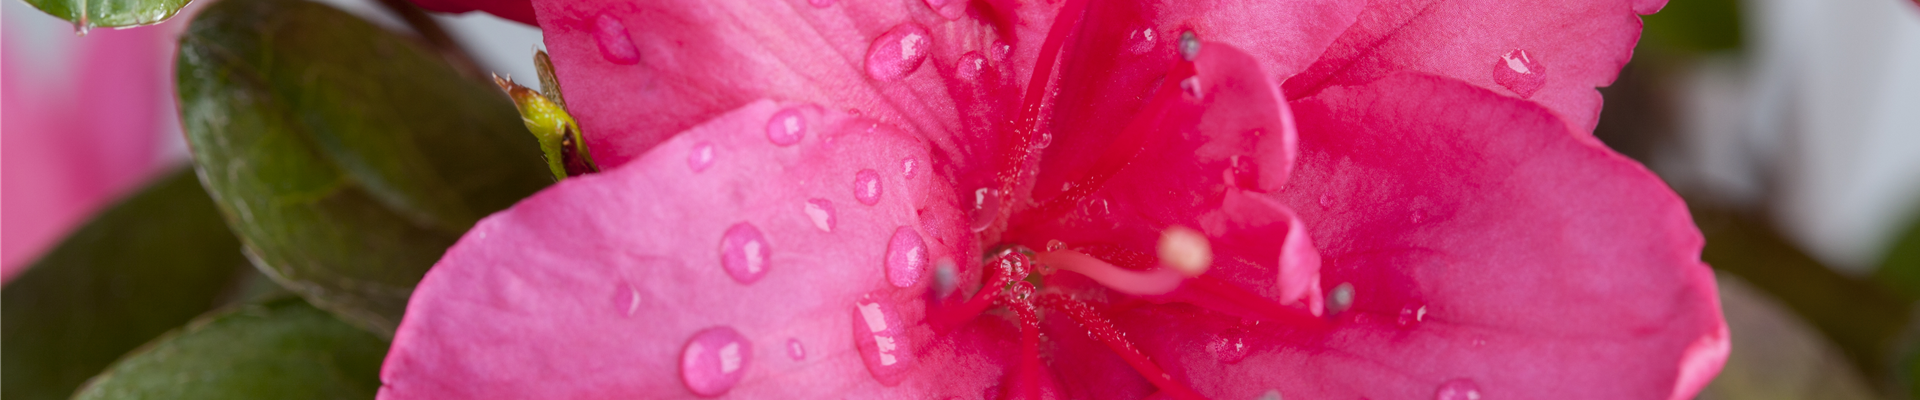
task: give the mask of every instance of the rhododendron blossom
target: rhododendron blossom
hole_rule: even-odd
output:
[[[611,397],[870,398],[1689,398],[1717,372],[1728,347],[1711,273],[1698,259],[1701,240],[1681,201],[1646,169],[1606,149],[1587,133],[1599,109],[1597,92],[1625,61],[1649,2],[1558,1],[1547,4],[1354,2],[866,1],[540,0],[533,2],[572,112],[604,172],[570,178],[480,223],[444,256],[417,288],[383,370],[381,398],[594,398]]]

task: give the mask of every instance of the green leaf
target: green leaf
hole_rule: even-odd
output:
[[[27,3],[48,14],[71,22],[82,32],[95,27],[126,27],[156,24],[165,21],[175,15],[180,9],[188,4],[191,0],[26,0]]]
[[[285,399],[372,399],[380,385],[378,374],[388,343],[375,335],[348,324],[297,299],[289,298],[264,304],[247,305],[203,319],[155,341],[112,366],[75,395],[74,399]]]
[[[1920,300],[1920,221],[1915,221],[1893,245],[1876,273],[1877,280],[1891,287],[1911,300]]]
[[[0,322],[4,385],[0,387],[0,397],[12,400],[67,399],[79,385],[130,350],[217,306],[251,273],[240,246],[193,175],[185,170],[170,174],[94,217],[1,290]]]
[[[218,2],[201,13],[183,36],[176,66],[182,118],[200,175],[259,269],[318,306],[362,327],[389,334],[395,329],[414,285],[444,251],[479,218],[506,207],[550,183],[534,139],[525,133],[514,107],[494,87],[463,79],[434,52],[331,7],[297,0],[254,0]]]

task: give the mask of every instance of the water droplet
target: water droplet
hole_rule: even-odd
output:
[[[901,160],[902,176],[906,179],[911,180],[917,176],[918,168],[918,160],[912,157],[906,157]]]
[[[915,23],[906,23],[893,28],[874,40],[870,46],[866,58],[866,71],[871,78],[881,81],[892,81],[897,80],[915,71],[928,57],[932,41],[926,29]]]
[[[835,0],[808,0],[810,4],[818,8],[823,8],[828,7],[834,4]]]
[[[1049,240],[1045,247],[1045,251],[1051,252],[1054,251],[1064,250],[1068,247],[1063,241],[1057,240]]]
[[[592,34],[604,59],[615,64],[630,65],[637,63],[640,57],[637,49],[631,40],[627,29],[621,21],[610,12],[604,12],[596,16]]]
[[[1051,132],[1040,132],[1035,139],[1034,150],[1040,150],[1049,147],[1053,141],[1053,136]]]
[[[1318,203],[1324,208],[1332,207],[1331,206],[1335,197],[1330,193],[1323,193],[1320,197],[1319,195]]]
[[[877,204],[880,200],[882,193],[882,184],[881,179],[878,173],[871,169],[863,169],[856,173],[854,185],[854,193],[857,200],[863,204],[871,206]]]
[[[1341,283],[1331,290],[1327,297],[1327,309],[1330,314],[1337,314],[1346,310],[1351,307],[1354,301],[1355,292],[1353,286],[1349,283]]]
[[[690,149],[687,161],[688,167],[697,173],[701,172],[710,167],[715,158],[715,150],[713,145],[709,142],[703,142],[697,144]]]
[[[1411,223],[1418,224],[1424,222],[1427,218],[1426,212],[1424,210],[1416,209],[1411,212],[1409,219]]]
[[[969,52],[962,55],[956,63],[955,68],[956,76],[968,82],[978,82],[983,74],[987,69],[987,61],[986,57],[977,52]]]
[[[710,397],[724,394],[738,383],[751,363],[753,350],[750,342],[733,328],[721,326],[699,331],[688,341],[683,349],[680,366],[683,382],[689,390],[699,395]]]
[[[752,224],[741,222],[732,226],[724,233],[722,241],[722,267],[733,279],[742,284],[751,284],[764,276],[770,266],[770,248],[760,230]]]
[[[910,227],[903,226],[898,228],[891,238],[885,257],[885,270],[888,281],[895,286],[903,288],[910,287],[918,283],[924,273],[929,262],[929,256],[927,246],[921,235]]]
[[[995,41],[990,49],[992,59],[997,63],[1005,63],[1007,60],[1011,52],[1011,45],[1004,42]]]
[[[985,230],[998,218],[1000,198],[998,191],[990,188],[980,188],[975,191],[975,200],[969,228],[974,232],[980,232]]]
[[[1526,51],[1516,49],[1502,56],[1495,62],[1492,73],[1495,82],[1508,89],[1523,98],[1528,98],[1538,91],[1544,84],[1546,70],[1545,65],[1539,62]]]
[[[1202,91],[1201,83],[1198,76],[1192,76],[1184,79],[1179,83],[1184,95],[1196,100],[1201,99],[1203,94]]]
[[[1281,393],[1276,389],[1270,389],[1257,398],[1259,400],[1283,400]]]
[[[1427,312],[1427,307],[1424,305],[1415,306],[1411,305],[1401,309],[1395,323],[1400,327],[1407,328],[1415,326],[1422,322]]]
[[[1201,49],[1201,43],[1192,31],[1184,31],[1181,33],[1178,50],[1183,59],[1190,62],[1196,59]]]
[[[819,198],[814,198],[807,201],[804,207],[804,212],[811,221],[815,227],[823,232],[832,232],[835,228],[837,224],[836,213],[833,205],[830,200]]]
[[[1459,378],[1445,382],[1436,389],[1434,396],[1435,400],[1480,400],[1482,396],[1479,388],[1475,382],[1469,379],[1463,378]]]
[[[852,313],[852,325],[855,344],[871,376],[884,386],[895,386],[902,380],[914,361],[914,356],[905,325],[892,305],[881,301],[872,293],[856,301]]]
[[[613,304],[616,309],[622,312],[622,316],[630,317],[637,312],[641,303],[641,299],[637,290],[630,283],[622,282],[617,289],[613,300]]]
[[[1008,289],[1008,295],[1015,300],[1025,300],[1031,298],[1037,292],[1037,288],[1030,282],[1022,280],[1013,283]]]
[[[791,359],[798,361],[806,359],[806,351],[802,343],[796,338],[790,338],[787,343],[787,353]]]
[[[1143,54],[1152,50],[1157,42],[1155,31],[1150,28],[1142,28],[1129,32],[1128,37],[1127,36],[1128,44],[1127,50],[1131,53],[1136,54]]]
[[[1232,327],[1221,332],[1208,342],[1207,347],[1208,352],[1213,354],[1219,362],[1227,364],[1235,364],[1245,359],[1251,350],[1245,342],[1247,335],[1246,331],[1238,327]]]
[[[800,142],[807,133],[807,122],[805,117],[798,108],[788,108],[774,114],[766,124],[766,137],[773,143],[780,146],[789,146]]]

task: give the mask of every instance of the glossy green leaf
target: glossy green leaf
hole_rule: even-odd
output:
[[[83,31],[96,27],[126,27],[155,24],[166,21],[192,1],[188,0],[24,0],[29,4],[46,13],[73,23],[77,29]]]
[[[2,315],[0,343],[4,382],[0,387],[0,397],[12,400],[66,399],[84,382],[127,352],[209,310],[227,298],[236,297],[246,277],[252,274],[238,244],[193,174],[184,170],[171,174],[95,216],[0,291]]]
[[[438,56],[412,42],[328,6],[296,0],[248,0],[216,3],[199,15],[183,37],[176,64],[182,117],[198,171],[235,232],[240,236],[256,266],[315,305],[356,324],[380,332],[391,332],[397,325],[413,286],[446,249],[479,218],[504,208],[550,183],[536,143],[521,125],[515,109],[496,88],[462,78]]]
[[[192,399],[211,400],[234,399],[372,399],[380,385],[378,374],[388,343],[377,336],[346,323],[299,300],[288,298],[267,303],[241,306],[213,316],[194,321],[191,325],[157,340],[119,362],[87,384],[74,398],[89,400],[128,399]]]

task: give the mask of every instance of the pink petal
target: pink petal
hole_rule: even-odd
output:
[[[1601,96],[1594,88],[1610,84],[1630,57],[1640,31],[1639,14],[1650,14],[1664,5],[1665,0],[1588,0],[1519,2],[1496,0],[1447,1],[1423,0],[1375,0],[1313,66],[1284,84],[1290,98],[1310,97],[1330,87],[1360,85],[1407,70],[1451,77],[1505,95],[1534,100],[1560,116],[1575,133],[1591,134],[1601,109]]]
[[[1325,259],[1321,273],[1324,287],[1351,284],[1355,294],[1352,308],[1334,316],[1334,329],[1323,336],[1302,336],[1282,326],[1244,324],[1237,318],[1210,317],[1178,306],[1142,307],[1122,313],[1116,321],[1177,377],[1186,377],[1201,392],[1219,398],[1251,398],[1273,389],[1287,398],[1435,398],[1443,391],[1477,391],[1484,398],[1614,399],[1623,398],[1689,398],[1724,360],[1727,338],[1711,273],[1698,259],[1702,241],[1681,200],[1639,164],[1566,132],[1565,124],[1544,107],[1443,77],[1399,73],[1362,86],[1330,88],[1294,104],[1300,123],[1301,165],[1282,199],[1295,207]],[[1208,345],[1234,339],[1248,351],[1226,358]]]
[[[922,322],[934,270],[888,264],[900,231],[921,237],[921,261],[976,260],[978,251],[947,181],[933,173],[904,174],[902,159],[929,161],[928,143],[887,124],[808,106],[788,107],[803,116],[805,133],[796,144],[781,146],[768,138],[768,122],[782,106],[758,100],[680,134],[622,166],[601,173],[569,179],[477,224],[428,274],[414,293],[384,368],[381,398],[551,398],[686,397],[721,393],[742,398],[902,397],[909,398],[974,397],[999,381],[1018,335],[1007,321],[982,318],[951,333],[937,335]],[[877,173],[881,196],[870,206],[856,199],[864,171]],[[822,229],[807,206],[823,200],[834,204],[832,230]],[[962,287],[979,279],[977,271],[958,271]],[[690,157],[708,160],[701,167],[689,163]]]
[[[579,120],[598,161],[611,167],[631,161],[681,130],[764,97],[829,105],[893,124],[933,142],[936,158],[948,160],[957,171],[979,171],[980,177],[960,177],[984,182],[987,168],[972,168],[973,160],[990,160],[995,140],[986,140],[1004,124],[1017,103],[1015,79],[1023,81],[1040,40],[1025,44],[1034,31],[1044,32],[1052,6],[1034,6],[1011,10],[988,10],[987,3],[967,2],[930,9],[928,2],[680,0],[635,3],[610,0],[539,0],[533,4],[540,12],[545,38],[574,115]],[[941,14],[952,7],[970,7],[955,20]],[[888,64],[908,52],[912,62]]]
[[[1241,65],[1246,74],[1279,81],[1305,69],[1354,19],[1365,3],[1352,1],[1246,1],[1166,2],[1092,1],[1078,31],[1063,57],[1059,88],[1050,129],[1053,144],[1044,154],[1036,195],[1043,198],[1057,191],[1061,184],[1089,166],[1119,131],[1123,130],[1180,57],[1177,50],[1182,33],[1190,31],[1205,42],[1228,45],[1248,54],[1254,62]],[[1269,160],[1283,169],[1291,160]]]

